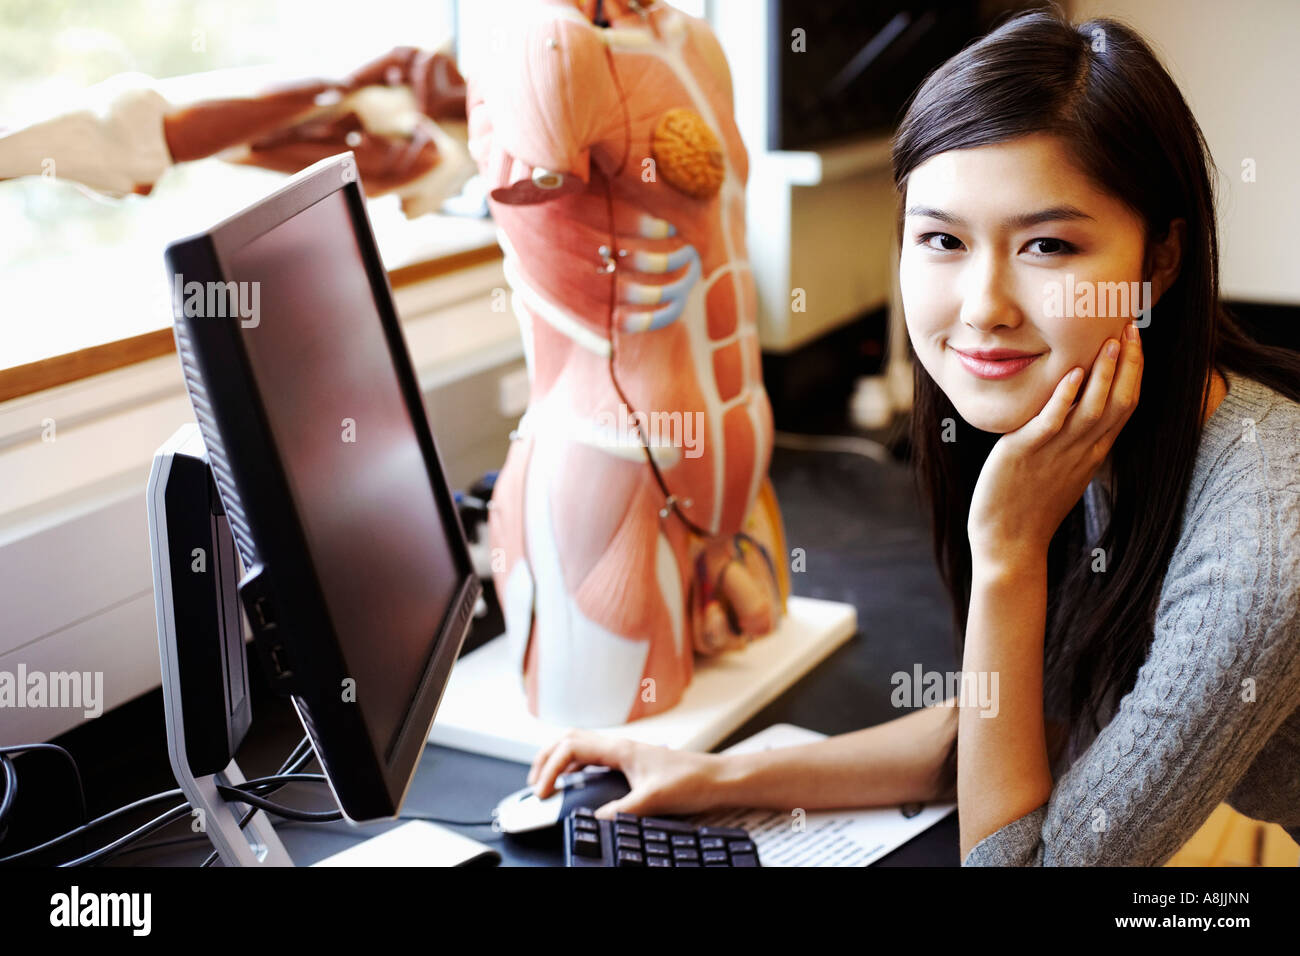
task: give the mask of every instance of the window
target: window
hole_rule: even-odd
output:
[[[355,5],[320,4],[314,0],[7,0],[0,8],[0,126],[19,126],[75,108],[87,88],[118,73],[137,71],[154,77],[161,92],[173,103],[256,91],[280,79],[341,76],[399,44],[437,49],[453,37],[455,0],[371,0]],[[0,183],[0,284],[5,296],[0,316],[0,370],[169,327],[172,322],[162,254],[167,242],[204,229],[275,188],[282,174],[209,159],[169,169],[148,197],[108,198],[72,183],[34,177]],[[371,200],[370,215],[389,269],[495,242],[489,220],[432,215],[406,221],[394,196]]]

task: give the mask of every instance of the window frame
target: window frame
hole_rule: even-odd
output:
[[[169,326],[0,370],[0,403],[176,352],[173,331]],[[503,257],[500,248],[494,243],[480,244],[458,252],[442,255],[389,270],[389,281],[394,290],[494,261]]]
[[[174,352],[175,348],[172,327],[156,329],[52,355],[27,363],[0,369],[0,403],[125,367]],[[170,102],[178,106],[204,98],[250,95],[273,84],[302,78],[291,68],[276,63],[256,66],[233,67],[153,80],[155,88]],[[496,240],[474,242],[454,252],[432,255],[388,270],[390,285],[396,289],[500,259],[502,254]]]

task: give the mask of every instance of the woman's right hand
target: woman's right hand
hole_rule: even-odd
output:
[[[589,731],[573,729],[540,751],[534,759],[527,778],[529,784],[534,784],[537,798],[544,799],[552,794],[557,777],[592,764],[607,766],[622,771],[631,789],[625,797],[602,806],[596,810],[596,817],[611,820],[617,811],[641,815],[686,814],[710,810],[722,805],[721,770],[725,756],[677,750],[628,740],[614,739]]]

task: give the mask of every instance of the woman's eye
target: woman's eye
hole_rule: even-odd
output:
[[[1027,247],[1039,244],[1048,244],[1046,249],[1041,248],[1037,254],[1046,257],[1067,255],[1076,251],[1072,245],[1060,239],[1045,237],[1040,237],[1030,241]]]
[[[1039,237],[1030,241],[1025,248],[1033,251],[1034,255],[1042,258],[1057,257],[1077,253],[1077,248],[1064,240],[1048,237]],[[963,245],[961,240],[950,234],[935,232],[921,234],[917,239],[917,244],[936,251],[950,252],[959,250]]]
[[[937,251],[954,251],[961,246],[961,241],[952,235],[944,233],[931,232],[922,235],[917,239],[917,243]],[[931,240],[936,238],[940,240],[941,246],[936,246],[932,245]],[[946,245],[947,241],[955,245]]]

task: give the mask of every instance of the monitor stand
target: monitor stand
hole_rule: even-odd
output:
[[[264,810],[257,810],[242,830],[238,822],[248,807],[221,797],[217,786],[239,786],[246,779],[233,757],[252,720],[242,616],[238,600],[238,565],[233,538],[197,424],[183,425],[155,454],[147,491],[152,562],[169,759],[178,784],[192,806],[192,829],[206,833],[226,866],[294,866]]]
[[[244,805],[228,801],[218,793],[218,785],[236,786],[246,781],[236,761],[232,759],[225,769],[216,774],[197,776],[176,771],[177,781],[189,800],[192,807],[202,811],[205,831],[225,866],[291,866],[295,865],[276,833],[267,814],[259,808],[241,831],[239,820],[245,811]]]
[[[233,537],[197,424],[183,425],[155,454],[147,491],[148,514],[169,758],[176,780],[193,809],[192,827],[207,835],[225,866],[295,866],[266,813],[258,809],[241,830],[238,822],[248,807],[220,796],[218,786],[236,787],[247,780],[233,757],[252,722],[243,618],[238,597],[239,565]],[[453,866],[500,860],[492,848],[432,822],[416,821],[380,833],[315,865]]]

